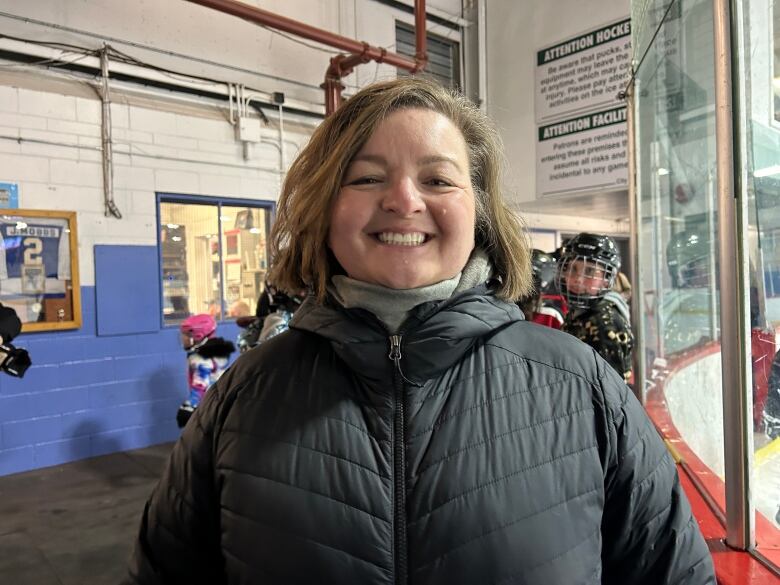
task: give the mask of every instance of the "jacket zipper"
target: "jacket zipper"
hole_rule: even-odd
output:
[[[394,375],[395,403],[393,429],[394,490],[394,545],[395,581],[396,585],[407,585],[407,543],[405,473],[404,407],[403,390],[404,377],[400,365],[402,335],[391,335],[389,359],[393,361],[395,365]]]

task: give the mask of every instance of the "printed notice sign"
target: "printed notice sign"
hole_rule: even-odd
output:
[[[535,111],[537,123],[545,124],[552,120],[619,105],[618,95],[629,79],[631,58],[630,19],[626,19],[537,51]]]
[[[560,121],[538,128],[536,179],[538,197],[556,196],[596,190],[603,191],[626,189],[628,176],[627,161],[627,148],[626,107],[619,107]]]

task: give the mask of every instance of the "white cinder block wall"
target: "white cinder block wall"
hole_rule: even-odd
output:
[[[99,150],[101,139],[101,102],[76,88],[77,96],[20,87],[4,86],[0,90],[0,180],[19,183],[21,208],[70,210],[78,212],[79,258],[82,286],[94,284],[92,249],[95,244],[136,244],[157,245],[155,192],[164,192],[271,200],[277,200],[280,182],[280,161],[276,128],[270,127],[268,142],[251,145],[249,160],[244,160],[243,148],[227,118],[227,108],[221,104],[179,107],[175,103],[137,104],[132,97],[116,93],[112,109],[114,168],[114,199],[123,215],[122,219],[104,216],[101,156]],[[308,138],[317,120],[313,118],[298,123],[288,115],[285,121],[285,152],[288,162]],[[58,92],[70,89],[57,83]]]

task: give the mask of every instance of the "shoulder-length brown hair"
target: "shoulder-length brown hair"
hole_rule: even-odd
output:
[[[531,288],[530,256],[528,243],[519,218],[504,202],[501,191],[502,145],[493,124],[469,99],[422,77],[405,77],[394,80],[371,84],[354,95],[316,129],[308,143],[290,167],[283,185],[271,238],[272,265],[269,280],[285,291],[311,287],[319,300],[323,301],[329,279],[341,269],[327,246],[332,203],[339,191],[348,165],[383,120],[394,111],[411,108],[431,109],[449,118],[462,134],[468,147],[471,179],[476,198],[476,245],[485,250],[492,261],[494,274],[502,279],[496,295],[507,300],[514,300],[527,294]]]

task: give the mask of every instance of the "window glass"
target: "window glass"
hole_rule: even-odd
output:
[[[218,210],[216,206],[168,202],[160,202],[160,243],[162,278],[163,314],[165,324],[175,324],[191,314],[209,313],[216,318],[221,318],[219,303],[220,296],[219,265]]]
[[[268,215],[265,209],[222,206],[221,211],[222,228],[224,300],[228,318],[236,318],[255,314],[257,300],[263,288],[267,270],[267,251]]]
[[[172,326],[192,314],[207,313],[219,320],[230,319],[255,314],[256,304],[264,283],[268,262],[267,237],[270,227],[270,214],[268,208],[246,206],[224,205],[219,202],[199,202],[162,200],[159,207],[160,221],[160,243],[163,322]]]

